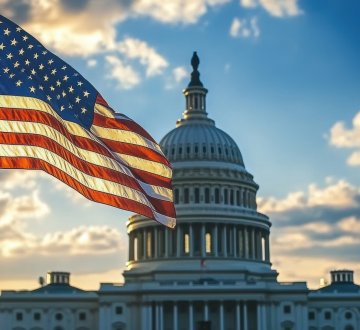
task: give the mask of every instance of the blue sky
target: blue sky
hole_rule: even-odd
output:
[[[0,0],[1,13],[15,21],[36,37],[47,47],[72,65],[94,84],[113,108],[128,115],[141,124],[159,141],[173,126],[184,110],[184,99],[181,92],[188,82],[190,70],[189,62],[193,51],[199,51],[201,80],[209,90],[207,102],[209,116],[238,143],[247,168],[260,186],[258,202],[259,209],[270,216],[273,223],[272,236],[272,259],[275,267],[280,273],[280,280],[307,280],[312,288],[330,269],[347,267],[355,270],[360,278],[360,120],[360,62],[359,23],[360,5],[357,1],[289,0],[201,0],[164,2],[155,0],[127,1],[62,0],[20,1]],[[58,269],[74,272],[74,283],[85,288],[97,288],[99,282],[120,282],[127,255],[126,221],[130,213],[89,202],[51,178],[36,172],[0,171],[0,262],[3,266],[0,276],[0,289],[35,287],[37,277],[50,270]]]

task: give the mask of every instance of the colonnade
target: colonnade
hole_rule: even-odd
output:
[[[204,223],[191,223],[189,224],[178,224],[175,230],[169,230],[162,226],[151,226],[144,228],[135,229],[129,233],[129,261],[135,261],[162,258],[179,257],[225,257],[256,260],[259,261],[270,262],[269,232],[259,227],[234,224]]]
[[[267,319],[267,314],[266,305],[261,302],[236,300],[238,301],[174,301],[150,302],[141,306],[141,330],[197,330],[201,323],[204,329],[208,328],[220,330],[267,330],[269,323]]]

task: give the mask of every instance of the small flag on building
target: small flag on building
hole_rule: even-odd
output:
[[[175,227],[175,214],[171,184],[172,172],[170,164],[163,154],[159,146],[144,129],[125,115],[115,113],[92,85],[73,68],[48,50],[38,41],[16,24],[0,15],[0,168],[36,169],[45,171],[67,184],[89,199],[95,201],[141,214],[170,227]]]

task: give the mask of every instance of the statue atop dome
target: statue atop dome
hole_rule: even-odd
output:
[[[191,80],[189,84],[188,83],[188,87],[193,87],[198,86],[203,87],[203,85],[201,81],[200,80],[200,74],[198,70],[198,68],[200,61],[196,51],[194,51],[191,60],[191,64],[193,68],[193,72],[191,74]]]

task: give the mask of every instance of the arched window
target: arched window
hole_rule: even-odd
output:
[[[220,193],[219,188],[215,188],[214,193],[215,191],[215,203],[218,204],[220,203]]]
[[[176,189],[174,191],[174,203],[177,204],[179,203],[179,191],[180,190]]]
[[[194,199],[195,203],[200,203],[200,192],[199,188],[195,188],[194,191]]]
[[[187,204],[189,203],[189,188],[184,188],[184,203]]]
[[[210,190],[209,188],[205,188],[205,203],[210,203]]]

